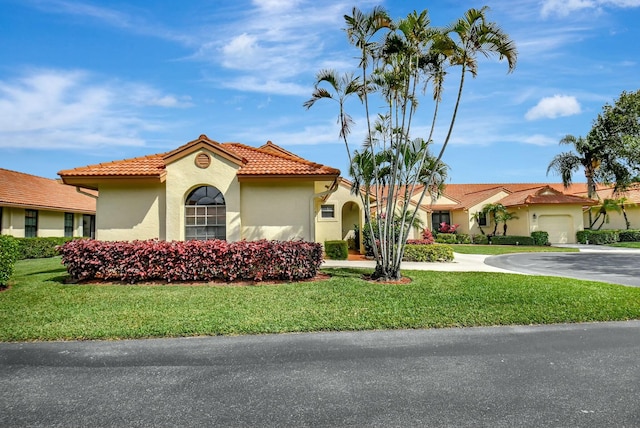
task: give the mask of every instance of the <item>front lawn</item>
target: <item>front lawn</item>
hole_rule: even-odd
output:
[[[546,246],[527,246],[505,245],[489,245],[467,244],[447,244],[452,247],[454,252],[465,254],[472,254],[495,255],[514,253],[535,252],[577,252],[580,250],[573,248],[552,247]]]
[[[640,249],[640,242],[616,242],[618,243],[607,244],[610,246],[614,247],[631,248]]]
[[[18,261],[10,289],[0,292],[0,341],[79,339],[112,339],[177,336],[255,334],[292,332],[479,326],[514,324],[533,324],[640,319],[640,288],[561,278],[491,273],[404,271],[413,281],[405,285],[372,284],[361,279],[364,270],[348,269],[326,269],[333,277],[322,281],[259,286],[161,285],[64,285],[66,273],[58,258]]]

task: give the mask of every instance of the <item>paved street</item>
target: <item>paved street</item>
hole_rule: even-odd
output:
[[[331,333],[113,341],[0,344],[0,427],[34,426],[128,426],[334,426],[569,427],[640,426],[640,321],[548,326]]]

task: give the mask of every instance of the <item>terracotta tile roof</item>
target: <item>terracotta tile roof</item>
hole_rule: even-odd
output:
[[[97,164],[66,170],[59,171],[58,174],[62,176],[77,177],[115,177],[131,177],[136,176],[159,177],[165,173],[165,164],[163,154],[156,154],[147,156],[127,159]]]
[[[80,177],[95,178],[154,178],[163,179],[166,175],[166,163],[200,147],[208,146],[213,150],[240,165],[237,175],[247,177],[266,177],[271,176],[284,177],[317,176],[337,177],[341,172],[337,169],[311,162],[289,152],[270,142],[261,148],[254,148],[238,143],[218,143],[209,139],[204,134],[198,139],[190,142],[172,151],[163,153],[93,165],[58,172],[63,179]]]
[[[590,205],[594,205],[596,202],[588,198],[574,195],[567,195],[549,186],[545,186],[532,192],[532,189],[528,189],[512,193],[499,201],[502,204],[507,207],[536,204],[577,204],[583,206]]]
[[[241,167],[237,173],[238,176],[276,176],[280,177],[289,176],[303,176],[307,175],[312,176],[327,176],[336,177],[341,173],[338,169],[315,163],[296,156],[292,156],[273,149],[273,145],[265,149],[251,147],[238,143],[224,143],[223,146],[230,149],[247,160],[247,163]]]
[[[91,197],[77,192],[75,187],[66,185],[58,181],[0,168],[0,206],[16,206],[57,211],[79,212],[93,214],[96,210],[96,200]]]

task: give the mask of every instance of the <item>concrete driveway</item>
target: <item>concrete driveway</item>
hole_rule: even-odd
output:
[[[534,275],[541,275],[558,276],[612,283],[629,286],[640,287],[640,250],[620,249],[603,246],[582,246],[574,245],[580,249],[580,253],[523,253],[494,256],[486,258],[484,263],[491,266],[515,272]]]

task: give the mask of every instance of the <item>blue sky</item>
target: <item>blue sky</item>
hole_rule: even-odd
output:
[[[0,167],[53,178],[59,170],[96,163],[169,151],[203,134],[219,142],[235,141],[258,147],[269,140],[308,159],[347,171],[346,151],[338,136],[336,104],[322,102],[308,111],[301,106],[311,95],[316,72],[327,67],[345,72],[356,67],[355,52],[346,41],[343,16],[355,5],[366,12],[376,5],[384,6],[395,19],[428,6],[432,25],[446,25],[462,15],[468,7],[490,6],[489,19],[497,22],[516,43],[519,55],[515,73],[507,74],[507,65],[494,59],[481,61],[477,78],[468,80],[453,137],[443,160],[450,165],[451,183],[559,181],[559,177],[545,174],[550,159],[564,148],[557,143],[565,134],[585,135],[604,104],[613,102],[623,90],[636,91],[640,84],[640,0],[592,0],[448,1],[236,0],[127,2],[103,0],[0,0]],[[351,103],[348,112],[357,120],[349,142],[358,148],[364,134],[363,109]],[[428,128],[432,105],[425,98],[420,107],[413,137]],[[452,76],[444,100],[453,99],[457,77]],[[447,123],[440,122],[436,145]],[[452,106],[445,100],[442,116]]]

